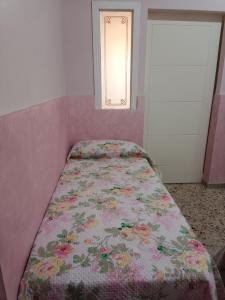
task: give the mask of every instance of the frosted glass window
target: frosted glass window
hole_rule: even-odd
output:
[[[131,62],[132,40],[132,11],[104,11],[100,11],[100,33],[101,55],[101,93],[102,109],[129,109],[131,101]]]

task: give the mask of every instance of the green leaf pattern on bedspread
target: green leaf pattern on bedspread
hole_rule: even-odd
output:
[[[42,300],[97,299],[133,299],[178,299],[205,300],[218,298],[212,263],[208,254],[202,244],[198,241],[173,200],[145,158],[140,155],[128,157],[130,156],[103,158],[94,159],[89,157],[69,160],[60,178],[59,183],[49,205],[33,247],[20,287],[19,300],[38,299]],[[110,144],[106,149],[113,148],[118,150],[118,146]]]

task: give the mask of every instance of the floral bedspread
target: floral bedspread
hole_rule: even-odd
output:
[[[59,300],[80,299],[90,300],[95,299],[103,300],[124,299],[170,299],[191,300],[224,299],[222,284],[210,257],[203,246],[196,238],[176,204],[147,160],[144,152],[140,149],[128,155],[113,155],[109,157],[102,155],[93,157],[90,153],[83,158],[80,148],[75,156],[72,151],[49,205],[37,236],[20,286],[19,299]],[[95,143],[95,147],[105,147],[115,153],[119,149],[116,141],[108,141],[104,143]]]

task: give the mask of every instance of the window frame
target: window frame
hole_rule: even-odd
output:
[[[114,108],[102,108],[101,82],[101,55],[100,32],[100,10],[125,10],[133,12],[133,22],[132,43],[131,66],[131,74],[130,91],[131,95],[130,100],[130,107],[129,109],[121,107],[116,110],[136,110],[138,91],[138,73],[139,59],[140,19],[140,3],[135,1],[112,1],[92,0],[92,19],[93,41],[94,70],[94,80],[95,102],[95,108],[99,110],[110,110]]]

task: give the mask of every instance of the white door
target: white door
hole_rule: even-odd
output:
[[[144,146],[158,165],[163,177],[163,181],[168,183],[201,182],[202,176],[209,121],[213,94],[221,27],[221,17],[216,15],[182,14],[153,13],[149,15],[147,37],[147,58],[145,92],[145,117]]]

